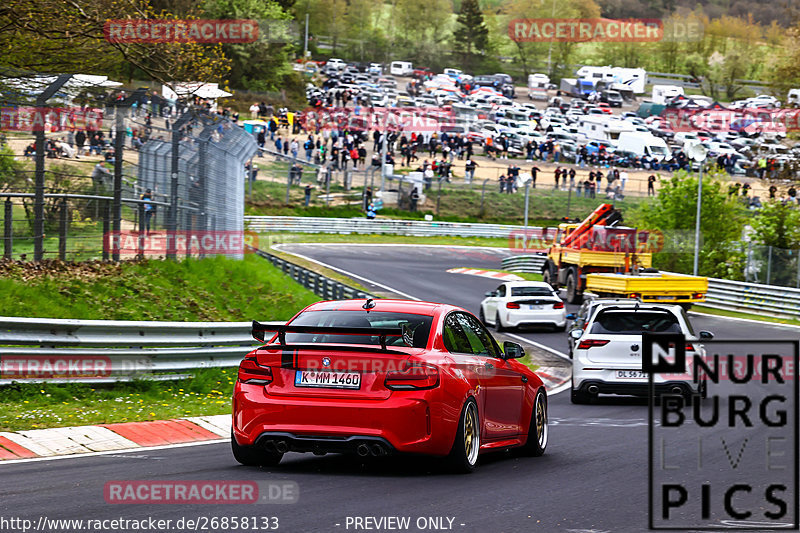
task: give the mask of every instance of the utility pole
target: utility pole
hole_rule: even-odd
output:
[[[307,12],[305,15],[305,28],[304,45],[304,49],[303,60],[305,61],[308,56],[308,50],[309,28],[309,15]]]

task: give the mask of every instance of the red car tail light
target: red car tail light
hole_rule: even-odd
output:
[[[439,385],[439,371],[437,367],[425,364],[408,365],[404,370],[386,372],[385,385],[388,389],[395,390],[418,390],[434,388]]]
[[[509,309],[520,309],[520,304],[519,304],[515,302],[509,302],[506,304],[506,308]]]
[[[593,339],[588,339],[580,342],[577,349],[587,349],[592,347],[596,347],[603,346],[609,343],[609,340]]]
[[[555,309],[563,309],[565,306],[566,305],[562,302],[558,302],[553,305],[554,310]]]
[[[246,358],[239,364],[238,375],[238,380],[243,383],[266,385],[272,382],[273,377],[271,368],[262,366],[257,363],[255,359]]]

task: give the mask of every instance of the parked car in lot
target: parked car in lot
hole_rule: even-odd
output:
[[[273,326],[253,322],[253,337],[265,344],[247,354],[240,364],[233,394],[232,452],[237,462],[250,466],[276,466],[288,452],[351,453],[363,457],[405,453],[441,457],[455,472],[473,471],[482,453],[514,448],[533,456],[542,456],[548,444],[547,392],[540,378],[527,366],[515,360],[526,355],[519,344],[506,341],[502,348],[475,316],[461,308],[437,303],[383,299],[375,300],[320,301],[302,310],[285,325]]]
[[[628,303],[600,307],[591,317],[583,330],[575,329],[569,333],[577,343],[573,353],[571,401],[576,404],[586,404],[597,398],[598,394],[613,394],[645,396],[649,393],[648,375],[642,371],[642,332],[665,332],[685,335],[687,353],[703,349],[696,341],[714,338],[712,333],[705,331],[695,334],[685,310],[679,305]],[[659,374],[653,377],[657,394],[676,393],[687,395],[705,393],[704,383],[695,384],[690,376],[666,376]]]
[[[480,316],[483,323],[494,326],[498,331],[515,327],[526,326],[550,326],[557,330],[563,331],[566,326],[566,313],[564,303],[553,288],[548,283],[529,281],[515,281],[501,284],[496,290],[487,293],[485,298],[480,305]]]
[[[622,107],[623,101],[622,95],[618,92],[614,90],[604,90],[601,94],[601,102],[607,103],[610,107]]]

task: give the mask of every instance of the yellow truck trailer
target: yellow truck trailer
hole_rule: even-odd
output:
[[[653,303],[661,303],[680,304],[687,307],[694,303],[704,302],[708,287],[708,278],[660,272],[646,272],[637,274],[620,274],[608,273],[586,274],[586,290],[602,297],[624,297],[637,298],[644,302]]]
[[[570,304],[579,304],[582,300],[584,291],[611,297],[636,297],[643,301],[682,304],[687,307],[694,303],[704,301],[708,286],[707,278],[661,273],[652,268],[652,251],[658,249],[659,240],[648,232],[619,225],[623,216],[610,204],[602,204],[583,221],[577,224],[560,224],[542,269],[543,280],[554,288],[565,287],[567,300]]]

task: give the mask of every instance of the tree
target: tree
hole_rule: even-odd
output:
[[[447,27],[452,13],[452,9],[449,0],[396,0],[393,10],[393,16],[395,31],[395,44],[402,49],[415,60],[425,63],[429,63],[440,57],[442,44],[448,37]]]
[[[665,237],[665,248],[654,255],[654,265],[665,270],[683,273],[692,273],[698,180],[696,176],[687,175],[685,171],[677,171],[671,179],[664,181],[656,199],[650,204],[646,204],[632,216],[637,228],[661,231]],[[743,271],[741,250],[735,244],[740,240],[744,225],[744,207],[734,198],[730,198],[723,189],[720,173],[713,172],[703,178],[701,226],[701,245],[698,270],[701,275],[733,279],[741,279]]]
[[[761,281],[772,284],[793,286],[796,282],[798,273],[798,248],[800,248],[800,211],[793,206],[779,202],[772,201],[765,204],[752,221],[753,234],[751,238],[752,242],[759,246],[750,249],[750,263],[765,265],[760,270],[763,275]],[[766,280],[768,270],[771,274]],[[771,250],[764,247],[772,247]]]
[[[179,14],[154,10],[147,0],[5,0],[0,6],[0,55],[4,66],[30,71],[99,74],[121,73],[125,70],[138,69],[154,80],[168,82],[176,80],[219,81],[228,73],[229,65],[220,46],[194,43],[118,43],[106,41],[103,30],[107,20],[128,19],[175,19]]]
[[[454,48],[456,52],[461,54],[463,63],[465,67],[470,69],[474,67],[475,61],[475,52],[485,52],[488,45],[488,35],[489,31],[484,21],[484,17],[479,5],[478,0],[462,0],[460,12],[457,18],[458,28],[453,32],[454,42]]]
[[[208,18],[221,19],[253,19],[263,22],[258,41],[250,43],[232,43],[222,45],[222,50],[231,63],[230,73],[228,80],[232,86],[257,91],[277,91],[283,86],[286,77],[295,75],[289,64],[289,57],[297,32],[297,26],[283,10],[278,3],[272,0],[206,0],[203,6],[203,15]]]

